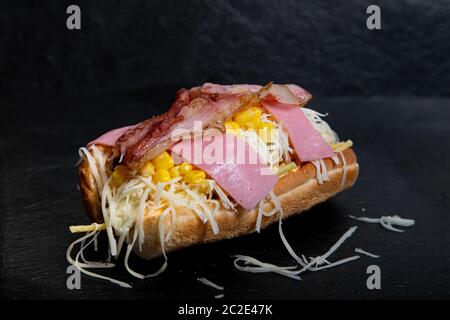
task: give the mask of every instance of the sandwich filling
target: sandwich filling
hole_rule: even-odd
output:
[[[128,256],[133,248],[141,250],[145,240],[144,223],[147,216],[152,215],[159,217],[159,235],[161,250],[166,260],[164,264],[153,276],[165,270],[167,261],[164,244],[171,235],[170,229],[165,231],[163,221],[168,216],[173,222],[180,208],[190,209],[204,223],[208,223],[215,235],[221,231],[215,217],[221,208],[238,212],[257,210],[259,215],[254,229],[260,231],[262,217],[282,212],[281,206],[272,189],[281,177],[299,169],[302,163],[311,162],[315,165],[318,183],[324,183],[328,178],[323,158],[330,158],[337,163],[343,161],[344,174],[341,185],[345,183],[345,159],[340,153],[352,145],[351,141],[340,142],[338,136],[322,118],[327,115],[302,107],[311,98],[310,94],[298,86],[269,84],[263,87],[252,85],[221,86],[207,83],[200,87],[180,91],[175,102],[167,113],[135,125],[113,130],[94,140],[80,150],[80,157],[88,162],[100,200],[103,223],[100,227],[107,231],[111,256],[118,256],[126,245],[125,264],[130,273],[139,278],[146,277],[131,270],[128,265]],[[215,161],[207,161],[204,154],[214,144],[215,148],[212,153]],[[272,212],[264,212],[264,204],[269,201],[274,203]],[[198,147],[204,151],[198,160],[192,153]],[[239,155],[239,145],[244,147],[244,157]],[[217,160],[217,153],[222,153],[223,160]],[[215,146],[217,141],[223,142],[219,147]],[[95,225],[93,231],[97,232],[99,225]],[[254,158],[255,162],[249,163],[249,158]],[[81,269],[81,265],[76,259],[76,263]]]

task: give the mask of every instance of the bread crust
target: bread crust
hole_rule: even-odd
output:
[[[274,193],[278,196],[284,212],[283,219],[304,211],[328,199],[337,193],[352,186],[358,177],[359,169],[356,156],[352,149],[348,148],[342,152],[347,164],[347,172],[344,185],[340,186],[343,175],[343,165],[342,161],[337,165],[330,159],[324,160],[328,170],[329,181],[319,184],[316,178],[316,167],[310,163],[303,164],[296,172],[291,172],[280,179],[274,189]],[[165,243],[165,251],[169,252],[198,244],[206,243],[235,237],[255,232],[258,210],[247,211],[242,208],[236,212],[221,207],[215,218],[220,230],[218,234],[214,235],[209,223],[203,223],[192,210],[185,208],[177,208],[176,216],[173,222],[171,215],[167,215],[163,220],[165,233],[171,229],[171,234]],[[80,166],[80,188],[84,205],[91,220],[100,223],[104,221],[100,205],[100,196],[96,189],[95,182],[87,161],[85,159]],[[144,223],[145,240],[140,251],[136,245],[134,249],[135,253],[145,259],[151,259],[162,255],[159,239],[159,224],[160,212],[146,212]],[[269,217],[263,216],[261,224],[262,229],[279,220],[279,212]],[[264,211],[270,211],[273,207],[273,203],[266,203]],[[107,148],[102,151],[109,151]]]

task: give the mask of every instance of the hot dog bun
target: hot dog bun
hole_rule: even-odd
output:
[[[345,158],[347,166],[344,182],[341,186],[344,173],[342,161],[337,165],[330,159],[325,159],[328,171],[329,180],[320,185],[316,178],[316,168],[310,163],[302,164],[298,171],[289,173],[280,179],[273,190],[279,199],[284,212],[283,218],[302,212],[328,199],[337,193],[352,186],[358,177],[359,167],[355,154],[352,149],[348,148],[341,153]],[[257,216],[257,210],[246,211],[241,209],[236,212],[221,208],[215,218],[221,231],[214,236],[209,223],[203,223],[192,210],[185,208],[177,208],[176,218],[172,222],[169,214],[164,218],[164,230],[167,232],[171,226],[171,235],[165,243],[165,250],[168,252],[198,244],[206,243],[235,237],[251,233],[255,231]],[[89,216],[94,222],[102,222],[103,218],[100,206],[100,196],[96,190],[94,179],[86,159],[80,164],[80,188],[84,205]],[[134,248],[135,253],[145,259],[151,259],[162,255],[159,239],[158,225],[161,212],[147,212],[144,221],[145,240],[141,250]],[[266,227],[278,221],[279,217],[278,213],[269,217],[262,217],[261,229]],[[266,203],[266,212],[272,208],[272,203]]]

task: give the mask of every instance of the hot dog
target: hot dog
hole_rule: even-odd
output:
[[[167,112],[140,123],[111,131],[92,141],[80,149],[81,163],[79,168],[81,193],[85,209],[91,220],[108,232],[111,255],[118,255],[124,245],[143,258],[149,259],[164,255],[168,252],[198,244],[231,238],[261,230],[280,219],[302,212],[352,186],[358,177],[359,166],[350,141],[340,141],[335,133],[318,113],[304,107],[312,97],[306,90],[295,85],[219,85],[208,83],[198,87],[180,90],[175,101]],[[213,155],[215,162],[205,159],[205,154]],[[198,148],[203,149],[199,157],[192,152]],[[222,153],[223,161],[217,161],[217,153]]]

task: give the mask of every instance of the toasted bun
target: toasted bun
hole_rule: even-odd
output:
[[[342,159],[338,166],[330,159],[325,159],[328,171],[329,180],[320,185],[316,178],[316,168],[310,163],[303,164],[297,172],[291,172],[280,179],[274,189],[284,211],[283,219],[304,211],[319,203],[323,202],[337,193],[352,186],[358,177],[359,167],[355,153],[349,148],[342,153],[347,163],[347,170],[344,183],[341,187],[344,171],[342,167]],[[167,215],[164,220],[164,232],[171,230],[171,234],[165,243],[165,250],[168,252],[198,244],[236,237],[254,232],[256,227],[257,210],[248,211],[241,209],[236,212],[221,208],[214,218],[219,226],[220,233],[214,235],[209,223],[203,223],[200,219],[192,210],[185,208],[177,208],[176,216],[173,222],[171,216]],[[80,187],[85,207],[92,221],[99,222],[103,221],[100,205],[100,198],[96,190],[93,178],[86,160],[80,166]],[[162,254],[160,245],[158,223],[159,225],[160,212],[149,212],[145,216],[144,225],[145,239],[141,250],[135,247],[135,253],[145,259],[152,259]],[[269,217],[262,216],[261,229],[262,229],[279,220],[279,212]],[[270,211],[273,205],[272,203],[266,203],[265,210]]]

